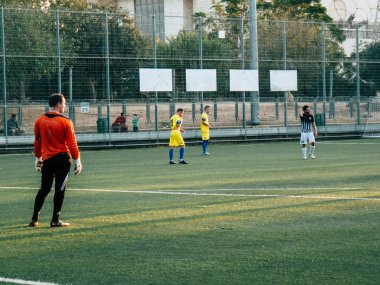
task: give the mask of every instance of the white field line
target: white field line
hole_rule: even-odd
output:
[[[52,283],[36,281],[32,281],[17,279],[6,278],[0,277],[0,282],[10,283],[14,284],[18,284],[35,285],[59,285],[56,283]]]
[[[348,145],[379,145],[380,143],[380,142],[349,142],[333,141],[319,141],[316,143],[321,144],[331,144]]]
[[[233,197],[249,197],[272,198],[301,198],[316,199],[339,200],[346,200],[369,201],[380,201],[380,198],[347,197],[335,196],[309,195],[280,194],[241,194],[219,193],[207,193],[191,192],[195,190],[191,190],[162,190],[122,190],[104,189],[78,188],[69,190],[74,191],[102,192],[119,193],[124,193],[147,194],[174,195],[201,196],[210,196]],[[311,188],[307,189],[303,188],[302,189],[298,188],[287,188],[279,190],[319,190],[323,189],[328,190],[362,190],[359,188]],[[230,190],[235,191],[256,191],[256,189],[202,189],[209,191],[226,191]],[[14,187],[0,187],[0,189],[26,189],[37,190],[36,188],[30,187]],[[266,191],[275,190],[273,189],[261,189]]]

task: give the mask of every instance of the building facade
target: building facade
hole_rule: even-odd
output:
[[[212,8],[212,0],[89,0],[88,3],[106,3],[113,4],[128,12],[135,17],[137,25],[147,34],[152,34],[153,30],[153,14],[155,19],[155,31],[160,40],[163,40],[171,36],[175,36],[182,30],[193,30],[193,21],[192,16],[198,12],[209,13]]]

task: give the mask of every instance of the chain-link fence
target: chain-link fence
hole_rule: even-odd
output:
[[[201,108],[209,104],[213,110],[211,118],[215,128],[267,126],[291,126],[299,124],[298,115],[303,104],[310,105],[320,124],[347,124],[360,125],[365,123],[369,97],[374,96],[380,89],[380,45],[376,26],[358,27],[310,22],[257,21],[257,41],[259,80],[259,102],[255,101],[253,92],[230,92],[229,69],[250,69],[252,49],[249,39],[249,22],[244,18],[231,19],[198,17],[188,18],[156,15],[132,18],[122,13],[59,11],[42,12],[35,10],[10,9],[2,8],[1,13],[1,123],[3,135],[7,136],[7,120],[15,113],[23,135],[32,135],[34,120],[47,110],[46,99],[51,93],[60,92],[65,94],[69,107],[67,114],[74,122],[77,132],[91,133],[98,132],[112,132],[111,123],[122,112],[126,112],[129,124],[133,113],[140,117],[139,130],[159,131],[166,128],[170,117],[179,106],[185,109],[185,127],[198,128]],[[173,72],[173,92],[139,92],[139,68],[170,68]],[[217,69],[217,92],[186,92],[186,69]],[[298,70],[298,91],[286,92],[271,92],[269,70]],[[259,110],[259,123],[253,121],[254,109]]]

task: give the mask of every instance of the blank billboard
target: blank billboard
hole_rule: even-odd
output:
[[[257,91],[259,90],[258,77],[258,71],[256,70],[230,70],[230,91],[238,91],[242,92],[247,91]]]
[[[270,87],[271,91],[296,91],[298,90],[297,75],[297,70],[270,70]]]
[[[216,78],[216,70],[214,69],[186,69],[186,91],[191,92],[214,91],[218,90],[217,89]]]
[[[140,79],[140,92],[168,92],[172,91],[172,69],[164,69],[144,68],[139,69]]]

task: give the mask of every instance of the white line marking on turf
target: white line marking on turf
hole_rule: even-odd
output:
[[[335,190],[339,191],[339,190],[343,191],[354,190],[364,190],[367,188],[359,187],[302,187],[298,188],[294,187],[290,188],[291,187],[275,188],[267,188],[264,187],[260,188],[222,188],[200,189],[176,189],[154,190],[144,190],[147,191],[302,191],[307,190],[305,191],[312,190]],[[11,186],[0,186],[0,189],[16,189],[35,190],[39,189],[35,187]],[[101,190],[118,191],[120,190],[114,189],[84,188],[71,188],[67,190],[72,190],[76,191],[83,190],[91,191],[96,190]],[[121,189],[121,191],[135,191],[140,192],[137,190],[125,190]]]
[[[378,145],[380,144],[379,142],[375,143],[377,142],[343,142],[339,141],[333,142],[327,142],[319,141],[318,144],[331,144],[348,145]]]
[[[0,282],[10,283],[17,284],[35,285],[59,285],[56,283],[52,283],[36,281],[32,281],[17,279],[6,278],[0,277]]]
[[[351,197],[333,196],[309,195],[280,194],[241,194],[219,193],[203,193],[191,192],[191,189],[185,190],[179,190],[183,192],[179,192],[178,190],[121,190],[107,189],[75,188],[69,190],[74,191],[79,191],[100,192],[123,193],[148,194],[176,195],[199,196],[210,196],[233,197],[250,197],[273,198],[300,198],[317,199],[340,200],[370,201],[380,201],[380,198]],[[328,190],[364,190],[359,188],[313,188],[307,189],[303,188],[301,189],[297,188],[293,189],[292,188],[282,189],[285,190],[319,190],[323,189]],[[36,190],[36,188],[30,187],[0,187],[0,189],[32,189]],[[238,191],[236,190],[256,191],[256,189],[223,189],[223,191],[229,191],[227,190]],[[203,189],[209,191],[219,191],[222,189]],[[267,192],[274,189],[266,189]]]

